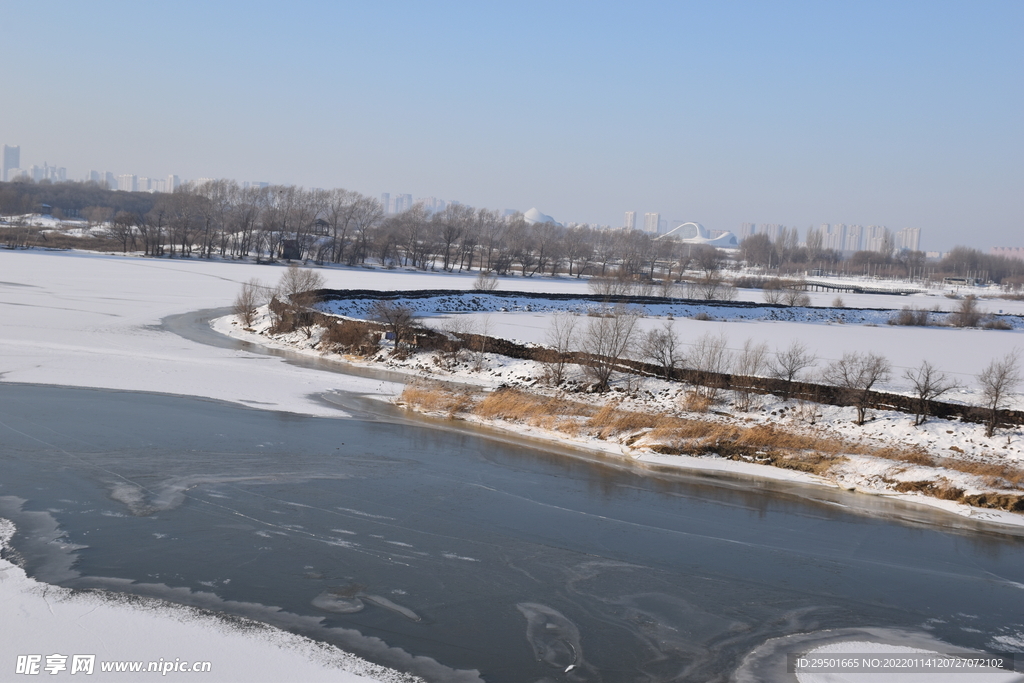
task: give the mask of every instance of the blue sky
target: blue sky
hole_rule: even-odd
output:
[[[807,226],[823,222],[922,228],[922,247],[943,250],[956,244],[1024,246],[1024,2],[514,2],[32,2],[0,0],[0,142],[22,146],[22,165],[49,163],[66,166],[75,179],[92,169],[152,176],[219,177],[445,198],[492,208],[539,209],[560,219],[621,225],[624,210],[658,211],[667,219],[696,220],[713,229],[737,229],[742,221]]]

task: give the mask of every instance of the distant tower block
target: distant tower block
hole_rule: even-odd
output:
[[[9,180],[9,171],[20,168],[20,146],[12,146],[4,145],[2,157],[2,173],[0,177],[3,181]]]
[[[636,211],[626,211],[625,214],[625,218],[624,227],[627,231],[631,231],[636,229]]]
[[[644,231],[648,233],[655,234],[659,233],[660,217],[660,213],[645,213],[644,220]]]

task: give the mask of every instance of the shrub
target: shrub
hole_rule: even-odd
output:
[[[264,298],[264,293],[266,289],[258,279],[254,278],[243,284],[241,289],[233,304],[233,313],[240,318],[246,328],[251,327],[255,317],[255,309],[260,305]]]
[[[341,353],[355,353],[361,355],[372,355],[377,349],[379,333],[373,326],[365,322],[352,320],[342,320],[333,325],[329,325],[321,338],[321,347],[326,351]]]
[[[982,324],[983,329],[1007,330],[1011,330],[1012,326],[1002,318],[991,317]]]
[[[481,269],[474,281],[473,286],[473,290],[476,291],[486,292],[495,291],[498,287],[499,282],[497,277],[493,272],[489,272]]]
[[[888,320],[888,325],[907,326],[927,326],[929,322],[929,311],[912,307],[904,307],[901,311],[894,313]]]
[[[984,315],[983,311],[979,308],[976,295],[968,295],[962,299],[956,309],[950,317],[950,324],[956,327],[977,327]]]

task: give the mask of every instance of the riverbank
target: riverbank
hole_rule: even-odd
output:
[[[383,350],[367,359],[330,353],[319,348],[320,330],[271,335],[271,320],[264,307],[249,329],[230,316],[213,321],[214,330],[238,339],[358,366],[378,367],[405,374],[410,382],[399,401],[407,408],[452,419],[472,421],[536,438],[590,449],[639,468],[713,471],[834,487],[926,505],[978,521],[1003,526],[1024,527],[1024,515],[1011,511],[1024,507],[1024,472],[1019,466],[1022,454],[1019,434],[1004,435],[1001,440],[985,439],[982,425],[932,419],[916,428],[911,416],[891,411],[873,411],[871,421],[859,427],[853,423],[853,409],[783,400],[773,396],[758,397],[742,412],[724,391],[716,403],[703,401],[697,406],[688,388],[653,378],[638,379],[605,394],[568,393],[545,385],[543,364],[484,353],[416,353],[400,359]],[[449,389],[436,382],[456,382],[479,389]],[[513,405],[495,410],[498,395]]]

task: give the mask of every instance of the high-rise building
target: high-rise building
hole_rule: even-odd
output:
[[[165,187],[166,192],[172,193],[180,186],[181,182],[179,176],[172,174],[168,176],[167,181]]]
[[[401,213],[412,208],[413,204],[412,194],[400,194],[395,199],[394,213]]]
[[[739,240],[741,240],[756,234],[757,229],[756,224],[752,223],[742,223],[739,231],[737,236]]]
[[[137,190],[137,176],[133,174],[124,174],[117,176],[117,184],[116,186],[119,191],[129,191],[133,192]]]
[[[779,224],[761,224],[758,229],[758,232],[765,234],[769,237],[770,241],[774,243],[778,241],[782,233],[782,231],[786,226]]]
[[[636,211],[626,211],[625,216],[624,229],[628,231],[636,230]]]
[[[822,224],[821,228],[822,240],[822,247],[827,250],[842,251],[845,247],[847,226],[844,224]]]
[[[863,250],[863,226],[857,225],[852,225],[847,227],[845,242],[843,249],[849,252],[855,252]]]
[[[920,241],[920,228],[905,228],[896,233],[895,240],[895,247],[899,250],[919,251]]]
[[[990,251],[991,255],[1020,260],[1024,261],[1024,248],[1018,247],[992,247]]]
[[[9,175],[10,170],[20,169],[20,146],[12,146],[4,145],[2,159],[2,174],[0,177],[4,182],[10,180]]]
[[[894,245],[892,234],[885,226],[872,225],[867,227],[865,232],[864,249],[881,253],[891,252]]]
[[[644,218],[644,232],[654,234],[658,233],[660,221],[660,213],[645,213]]]
[[[391,206],[390,193],[385,192],[381,194],[380,201],[383,211],[386,215],[392,213]]]

